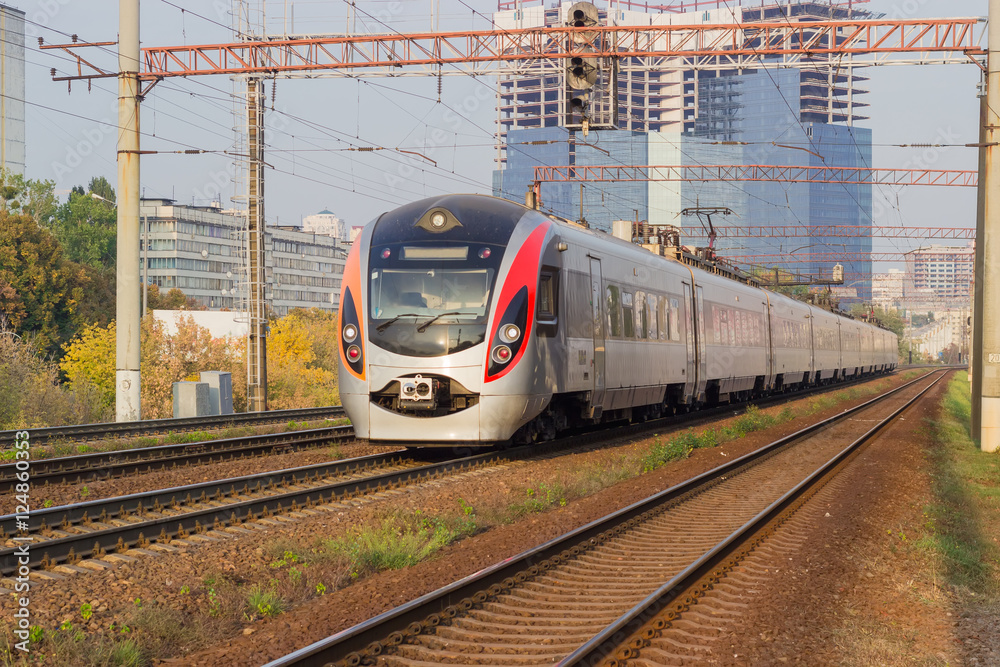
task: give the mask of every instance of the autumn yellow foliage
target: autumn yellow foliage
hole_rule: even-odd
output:
[[[313,311],[294,311],[272,324],[268,344],[268,375],[269,405],[274,409],[286,409],[339,404],[336,370],[317,357],[317,346],[329,339],[330,331],[335,331],[335,316],[329,315],[325,317]]]
[[[204,370],[228,371],[233,375],[234,407],[238,412],[246,410],[245,342],[241,339],[213,338],[208,330],[197,325],[191,316],[179,318],[177,334],[168,335],[163,325],[151,316],[143,318],[141,327],[142,415],[145,420],[172,416],[172,384]],[[294,311],[287,316],[272,322],[268,342],[268,375],[269,407],[273,409],[312,407],[339,403],[337,385],[335,340],[329,333],[336,330],[336,315],[313,309],[308,311]],[[65,355],[60,366],[72,388],[85,387],[96,389],[104,405],[113,408],[115,372],[115,325],[113,321],[108,327],[90,326],[65,346]]]
[[[116,326],[113,320],[107,327],[101,327],[95,324],[85,328],[69,343],[64,346],[65,354],[59,366],[67,376],[70,389],[75,389],[84,384],[94,387],[99,392],[102,407],[109,410],[115,405],[115,384]]]

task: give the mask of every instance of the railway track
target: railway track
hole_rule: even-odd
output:
[[[15,538],[31,537],[31,557],[27,567],[34,569],[73,566],[83,558],[99,559],[112,552],[123,552],[133,548],[169,550],[171,541],[189,539],[196,541],[204,534],[222,536],[219,531],[227,527],[239,531],[242,524],[290,513],[304,515],[316,512],[313,507],[363,494],[429,479],[453,471],[461,471],[524,454],[494,452],[430,463],[420,460],[417,453],[392,452],[184,486],[32,511],[16,535],[2,534],[3,546],[0,550],[0,576],[10,576],[17,567]],[[7,528],[15,525],[13,515],[0,517],[0,526]]]
[[[219,462],[238,458],[288,452],[350,440],[354,434],[350,425],[172,445],[101,452],[32,461],[32,484],[38,486],[61,484],[78,484],[183,466]],[[640,429],[684,425],[694,426],[743,409],[745,404],[727,404],[713,408],[675,416],[641,425]],[[873,378],[866,378],[845,383],[814,388],[791,394],[782,394],[753,401],[760,407],[831,391],[836,391]],[[0,464],[0,492],[9,492],[16,481],[14,463]]]
[[[266,667],[373,664],[407,666],[435,664],[499,665],[658,664],[653,641],[682,613],[721,581],[740,558],[755,547],[868,442],[947,374],[934,371],[871,401],[779,440],[770,445],[484,571],[273,662]]]
[[[34,486],[43,487],[50,484],[81,483],[182,466],[210,463],[325,446],[352,440],[354,433],[352,426],[338,426],[245,437],[222,439],[191,443],[91,453],[67,457],[34,460],[31,464],[31,479]],[[0,492],[9,492],[17,481],[15,462],[0,464]]]
[[[120,437],[133,437],[253,425],[262,425],[292,421],[303,421],[327,418],[343,418],[345,414],[341,406],[326,407],[206,416],[194,418],[147,420],[131,422],[87,424],[28,429],[32,445],[47,444],[54,441],[85,442]],[[0,431],[0,449],[10,448],[14,443],[17,430]]]
[[[708,410],[565,438],[540,445],[531,445],[418,465],[419,456],[440,455],[448,450],[395,452],[140,493],[32,511],[26,529],[17,535],[33,537],[31,568],[49,569],[60,566],[73,566],[82,559],[102,557],[108,553],[147,548],[157,549],[174,540],[213,531],[287,513],[312,511],[312,507],[473,467],[538,456],[656,430],[665,426],[694,425],[734,411],[734,406],[726,405]],[[157,469],[236,456],[235,450],[263,452],[328,443],[335,437],[350,437],[350,426],[133,450],[128,454],[161,456],[155,459],[118,461],[121,451],[36,461],[32,465],[32,483],[99,479],[114,474]],[[6,548],[0,548],[0,577],[13,571],[14,534],[1,533]],[[0,531],[14,530],[14,515],[0,516]],[[1,478],[9,490],[11,466],[4,466]],[[795,397],[848,386],[839,385],[798,393]],[[371,472],[360,478],[343,479],[360,471]],[[772,397],[765,402],[780,402],[783,397]]]

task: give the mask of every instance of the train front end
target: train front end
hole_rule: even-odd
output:
[[[552,235],[552,222],[542,214],[504,200],[475,195],[451,195],[416,202],[386,213],[366,228],[356,241],[345,266],[339,323],[341,369],[339,381],[342,402],[359,438],[392,444],[432,445],[478,444],[505,441],[546,407],[551,397],[536,372],[537,341],[532,333],[542,251]]]

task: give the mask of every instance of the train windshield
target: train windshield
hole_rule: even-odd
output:
[[[370,275],[370,340],[380,347],[400,354],[428,357],[454,353],[484,342],[490,296],[495,274],[494,268],[435,268],[372,268]]]
[[[492,269],[443,270],[435,268],[423,270],[400,270],[396,269],[374,270],[371,277],[371,317],[376,320],[384,320],[412,313],[419,318],[425,316],[441,316],[441,321],[447,318],[453,318],[458,321],[476,320],[485,316],[492,280]]]

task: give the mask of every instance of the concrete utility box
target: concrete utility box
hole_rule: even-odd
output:
[[[210,414],[209,384],[204,382],[183,381],[173,383],[173,414],[175,418],[186,418],[206,416]]]
[[[207,383],[209,387],[210,415],[233,414],[233,397],[231,373],[216,371],[202,371],[199,377],[200,382]]]

